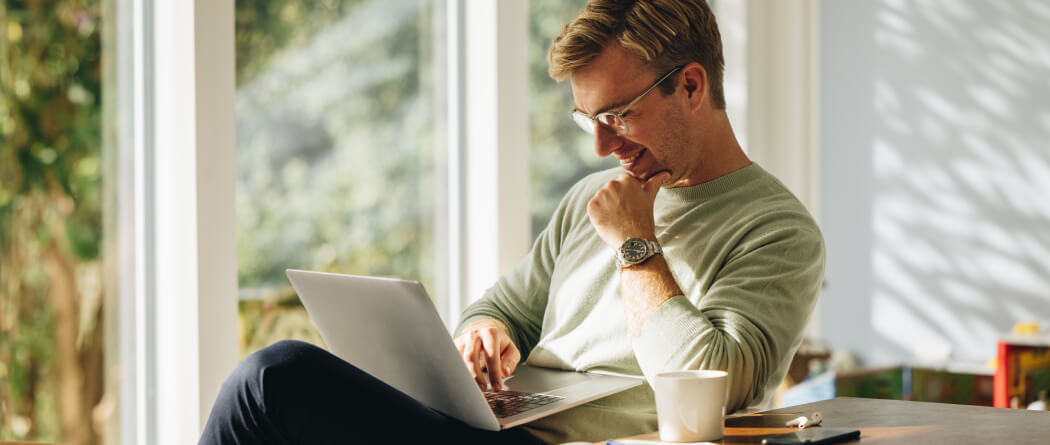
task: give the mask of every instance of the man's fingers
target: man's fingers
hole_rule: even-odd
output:
[[[665,171],[657,174],[649,178],[644,185],[643,188],[644,191],[655,193],[658,189],[668,181],[670,177],[670,173]]]
[[[502,373],[499,350],[497,346],[497,341],[494,329],[486,329],[481,332],[481,337],[488,375],[488,379],[492,389],[497,390],[502,389]]]
[[[483,347],[481,340],[476,335],[472,334],[471,343],[472,343],[470,360],[470,364],[469,368],[473,370],[472,374],[479,386],[484,390],[486,386],[485,376],[483,372],[481,355]]]
[[[464,345],[461,351],[461,356],[466,366],[472,377],[476,379],[476,370],[474,366],[474,357],[475,353],[474,349],[474,339],[472,334],[468,334],[468,336],[464,341]]]
[[[513,345],[503,324],[493,319],[484,319],[476,321],[467,327],[453,340],[461,357],[471,375],[482,390],[487,390],[491,386],[497,389],[502,389],[502,378],[510,374],[504,370],[508,369],[505,360],[507,344]],[[515,361],[520,359],[520,354],[515,350],[513,357]],[[487,367],[489,376],[484,375]],[[510,368],[513,369],[513,363]]]
[[[456,348],[459,349],[460,356],[463,360],[463,364],[467,364],[467,370],[470,370],[470,355],[474,354],[467,345],[468,340],[464,339],[456,339]]]
[[[502,370],[505,376],[511,375],[515,369],[521,358],[521,354],[513,343],[508,341],[501,354],[501,360],[503,368]]]

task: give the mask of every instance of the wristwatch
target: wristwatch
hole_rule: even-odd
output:
[[[616,250],[617,262],[620,268],[626,267],[642,263],[646,261],[657,254],[662,254],[662,249],[658,243],[646,239],[638,238],[629,238]]]

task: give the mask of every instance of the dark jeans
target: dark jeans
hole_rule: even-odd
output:
[[[300,341],[282,341],[249,355],[224,382],[200,440],[200,444],[286,444],[409,443],[483,443],[534,444],[539,443],[525,431],[517,428],[496,432],[478,430],[430,408],[321,348]]]

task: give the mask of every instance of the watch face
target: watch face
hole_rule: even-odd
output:
[[[646,258],[649,251],[648,247],[643,240],[635,238],[630,238],[621,247],[622,258],[628,263],[640,261]]]

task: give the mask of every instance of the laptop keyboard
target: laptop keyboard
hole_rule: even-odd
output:
[[[564,399],[563,397],[537,393],[526,393],[511,391],[486,391],[484,394],[490,406],[497,417],[502,418],[511,416],[532,409],[536,408]]]

